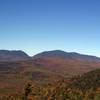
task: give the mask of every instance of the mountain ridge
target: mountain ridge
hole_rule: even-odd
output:
[[[88,61],[100,61],[100,58],[95,56],[82,54],[75,52],[67,52],[60,50],[54,50],[52,51],[47,51],[37,54],[33,56],[34,59],[41,58],[54,58],[52,57],[57,58],[55,57],[59,58],[70,59],[74,59]]]
[[[100,61],[100,58],[95,56],[90,55],[82,54],[75,52],[67,52],[60,50],[45,51],[37,54],[33,56],[32,57],[28,55],[28,54],[21,50],[0,50],[0,61],[15,61],[20,60],[18,61],[23,60],[27,60],[34,59],[32,60],[40,58],[42,59],[46,58],[44,59],[51,58],[57,58],[66,59],[73,60],[71,59],[76,60],[91,61],[95,61],[93,62],[97,61],[96,62]]]
[[[27,56],[29,55],[24,52],[25,51],[19,50],[0,50],[0,61],[17,61],[30,59],[30,56]]]

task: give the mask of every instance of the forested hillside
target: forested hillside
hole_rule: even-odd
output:
[[[21,92],[19,93],[14,93],[7,96],[6,94],[6,96],[2,96],[0,99],[1,100],[100,100],[100,69],[98,69],[93,71],[83,74],[85,75],[79,76],[77,76],[70,79],[65,79],[59,80],[51,84],[49,84],[41,85],[35,82],[29,82],[25,84]]]

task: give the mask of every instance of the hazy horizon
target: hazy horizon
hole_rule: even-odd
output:
[[[79,52],[77,53],[92,55],[100,57],[100,49],[99,45],[100,41],[100,12],[100,1],[98,0],[82,0],[84,1],[78,0],[0,0],[0,49],[11,50],[22,50],[26,52],[26,53],[30,55],[34,55],[40,52],[44,51],[57,50],[61,50],[69,52]]]

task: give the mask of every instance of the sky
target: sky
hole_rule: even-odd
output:
[[[0,49],[15,50],[22,50],[29,54],[29,55],[33,55],[40,52],[44,51],[57,50],[63,50],[69,52],[76,52],[84,54],[100,56],[100,5],[100,0],[0,0]]]

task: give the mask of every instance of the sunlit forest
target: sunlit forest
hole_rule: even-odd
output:
[[[37,83],[33,82],[29,81],[31,82],[26,83],[23,87],[22,91],[19,93],[15,93],[7,95],[5,95],[1,97],[0,96],[0,100],[100,100],[100,69],[99,69],[92,71],[84,74],[84,75],[79,76],[75,76],[69,79],[66,79],[58,80],[55,82],[51,84],[52,83],[48,84],[50,83],[43,85],[41,85]]]

